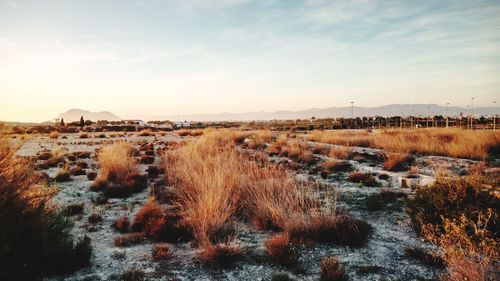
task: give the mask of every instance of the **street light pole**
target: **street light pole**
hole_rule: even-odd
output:
[[[497,130],[496,129],[496,114],[493,114],[493,131]],[[493,101],[493,104],[496,104],[496,101]]]
[[[349,102],[351,103],[351,128],[354,123],[353,114],[353,106],[354,102],[353,101]]]
[[[471,102],[471,127],[470,125],[472,131],[473,127],[474,113],[474,97],[472,97]]]

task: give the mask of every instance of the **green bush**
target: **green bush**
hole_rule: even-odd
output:
[[[52,189],[48,188],[41,183],[40,179],[26,163],[16,160],[14,156],[16,149],[11,146],[7,139],[0,135],[0,280],[38,280],[51,275],[67,273],[88,265],[90,261],[91,251],[90,238],[85,237],[75,243],[74,239],[70,232],[72,224],[64,215],[55,211],[49,204],[49,200],[56,192]]]

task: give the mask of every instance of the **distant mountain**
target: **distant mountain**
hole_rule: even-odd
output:
[[[83,116],[84,120],[88,120],[95,121],[100,120],[117,121],[121,120],[121,118],[112,113],[107,111],[97,112],[91,112],[86,110],[78,109],[71,109],[66,112],[60,114],[55,118],[59,119],[63,118],[66,123],[68,122],[79,121],[81,116]]]
[[[155,115],[139,114],[126,116],[130,119],[141,119],[146,121],[153,120],[162,120],[181,121],[185,120],[196,121],[242,121],[257,120],[290,119],[304,119],[313,117],[320,118],[328,118],[351,117],[351,107],[330,107],[322,109],[314,108],[301,111],[281,111],[271,112],[261,111],[242,113],[197,114],[193,115]],[[378,107],[353,107],[353,113],[354,117],[384,116],[399,116],[412,115],[416,116],[443,115],[458,116],[462,114],[466,115],[471,113],[469,108],[439,106],[435,104],[392,104]],[[500,114],[500,107],[479,107],[474,109],[474,116]]]

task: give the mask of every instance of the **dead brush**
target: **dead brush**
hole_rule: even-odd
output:
[[[364,245],[372,233],[373,229],[369,223],[355,218],[345,211],[343,212],[339,212],[333,215],[329,214],[314,214],[293,220],[290,220],[285,230],[290,234],[291,238],[298,241],[312,241],[337,244],[347,246],[358,247]]]
[[[134,192],[137,192],[147,187],[147,176],[139,173],[137,162],[132,156],[133,150],[127,143],[119,142],[102,148],[99,152],[97,158],[100,168],[100,173],[94,181],[92,188],[94,191],[103,190],[106,195],[110,197],[124,197]]]
[[[406,171],[410,169],[411,165],[414,161],[414,157],[408,155],[403,153],[390,153],[385,157],[384,164],[383,166],[385,170],[390,171],[398,172],[402,171]]]
[[[273,138],[271,131],[255,131],[250,134],[249,139],[247,146],[248,148],[253,149],[261,149],[265,148],[267,144],[271,142]]]
[[[231,131],[218,132],[214,131],[207,133],[201,138],[176,151],[165,153],[165,166],[167,182],[176,187],[176,205],[185,224],[190,225],[199,244],[212,243],[223,241],[233,236],[233,225],[237,217],[243,216],[265,228],[282,228],[290,215],[297,212],[302,212],[308,208],[307,196],[301,193],[300,186],[293,177],[284,170],[264,163],[259,164],[249,160],[235,149]]]
[[[153,131],[149,129],[144,129],[146,130],[142,130],[136,135],[143,137],[153,136],[155,135]]]
[[[313,164],[316,160],[312,152],[310,151],[308,146],[303,142],[297,139],[294,139],[286,144],[282,149],[281,154],[283,156],[285,156],[302,163],[309,164]]]
[[[347,276],[346,276],[344,267],[343,266],[340,262],[337,257],[329,257],[322,259],[320,265],[320,281],[342,281],[347,280]]]
[[[59,137],[59,132],[55,131],[53,131],[49,134],[49,138],[52,139],[58,139]]]
[[[220,243],[213,245],[209,243],[204,245],[199,252],[199,258],[202,262],[210,267],[214,268],[221,267],[226,267],[234,264],[237,260],[241,258],[243,254],[243,250],[237,246],[224,243]]]
[[[274,262],[281,265],[289,267],[298,267],[298,262],[299,254],[297,250],[293,244],[288,233],[278,233],[280,234],[275,234],[265,241],[264,245],[267,256]]]
[[[351,182],[355,183],[359,183],[365,186],[371,187],[375,187],[380,185],[380,184],[373,175],[372,175],[368,173],[356,172],[352,172],[348,177],[348,181]]]

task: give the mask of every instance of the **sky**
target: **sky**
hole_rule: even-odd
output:
[[[356,106],[375,106],[400,103],[431,103],[467,106],[474,96],[475,106],[491,106],[494,100],[500,101],[500,1],[357,1],[181,0],[148,0],[134,1],[116,0],[54,1],[40,0],[28,1],[0,0],[0,121],[46,121],[71,108],[78,108],[94,111],[110,111],[120,116],[131,114],[150,114],[163,115],[259,111],[298,110],[336,106],[349,106],[352,100]]]

